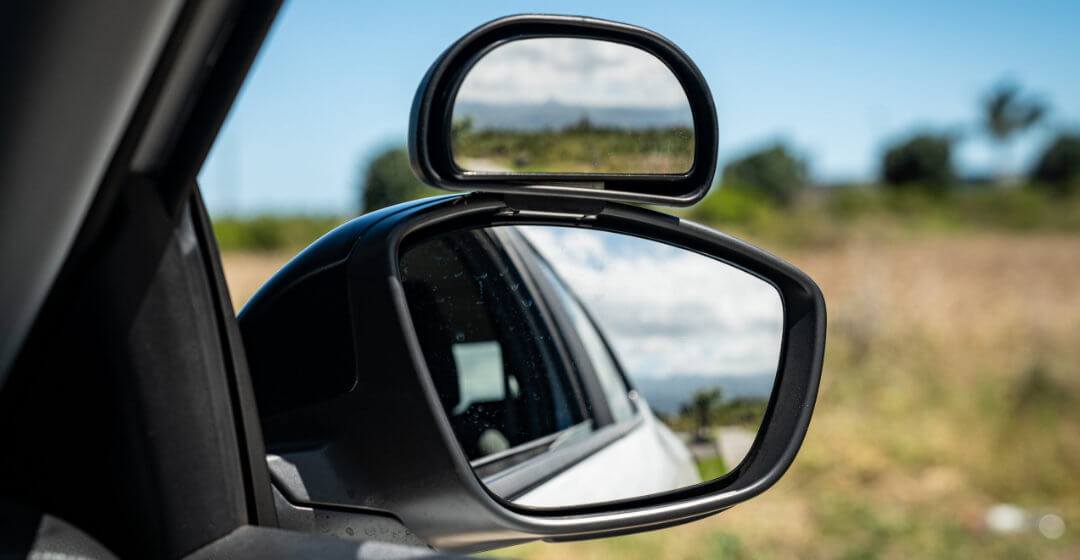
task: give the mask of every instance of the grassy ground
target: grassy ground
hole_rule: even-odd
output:
[[[454,136],[453,151],[456,161],[468,170],[487,171],[499,170],[508,171],[560,173],[684,173],[693,163],[693,130],[683,127],[654,129],[582,128],[571,127],[561,130],[514,131],[510,130],[481,130],[464,132]],[[469,162],[486,162],[481,167],[473,166]]]
[[[718,478],[728,473],[729,469],[723,458],[719,455],[714,457],[700,459],[696,460],[696,464],[701,480],[706,481]]]
[[[935,228],[897,233],[870,227],[830,233],[821,243],[789,242],[751,233],[752,239],[804,269],[823,287],[829,311],[828,347],[822,389],[808,437],[789,474],[764,496],[712,518],[659,532],[565,545],[538,543],[498,552],[501,556],[534,558],[936,558],[994,557],[1011,558],[1080,558],[1080,283],[1080,236],[1045,231],[1001,233]],[[1064,537],[1052,541],[1031,530],[999,535],[986,529],[986,509],[997,503],[1014,503],[1038,515],[1051,512],[1063,516],[1067,528]],[[225,253],[225,267],[238,306],[290,253]]]

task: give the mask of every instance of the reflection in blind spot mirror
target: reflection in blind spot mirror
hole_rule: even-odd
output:
[[[492,49],[468,71],[456,95],[452,111],[451,150],[455,164],[463,171],[489,174],[510,173],[591,174],[683,174],[690,170],[694,160],[694,138],[693,117],[685,91],[672,71],[656,57],[635,47],[619,43],[579,38],[533,38],[508,42]]]
[[[773,388],[781,346],[784,307],[773,285],[730,264],[678,247],[623,234],[555,226],[500,226],[446,232],[408,242],[400,255],[401,276],[409,309],[438,396],[459,444],[480,480],[495,494],[523,506],[566,507],[634,498],[678,489],[725,475],[739,464],[753,445]]]

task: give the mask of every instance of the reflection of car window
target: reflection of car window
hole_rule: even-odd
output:
[[[575,329],[592,365],[610,408],[613,421],[618,422],[629,419],[634,416],[634,406],[630,400],[627,388],[623,380],[618,366],[598,330],[577,299],[554,272],[546,261],[537,254],[543,272],[553,286]]]
[[[520,391],[515,377],[504,372],[501,347],[497,341],[486,341],[482,342],[468,342],[452,344],[451,348],[458,377],[459,400],[451,413],[462,414],[471,404],[505,399],[516,396]]]
[[[454,430],[468,458],[477,459],[551,435],[582,421],[581,410],[550,332],[541,318],[531,293],[501,247],[482,231],[446,233],[407,249],[401,259],[403,285],[415,327],[435,385]]]

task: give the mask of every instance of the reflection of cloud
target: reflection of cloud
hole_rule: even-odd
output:
[[[640,238],[594,230],[555,227],[529,226],[519,228],[584,302],[610,340],[624,366],[634,377],[665,377],[681,374],[712,375],[774,374],[778,363],[782,332],[782,304],[774,287],[736,268],[692,252]]]
[[[639,49],[621,44],[594,40],[566,38],[540,38],[514,41],[496,48],[479,61],[466,77],[458,94],[460,101],[491,103],[544,103],[548,102],[599,107],[681,107],[687,105],[685,94],[671,71],[655,57]]]

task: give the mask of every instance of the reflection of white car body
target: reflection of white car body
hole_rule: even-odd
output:
[[[516,503],[540,507],[562,507],[626,499],[674,490],[701,482],[691,452],[657,417],[629,383],[619,359],[584,303],[524,235],[512,228],[450,232],[436,242],[414,246],[402,256],[403,284],[435,387],[454,432],[476,474],[494,494]]]
[[[518,504],[537,507],[556,507],[571,503],[596,503],[647,495],[671,490],[695,484],[701,481],[689,449],[661,422],[655,417],[643,399],[638,399],[642,419],[634,429],[619,439],[515,500]]]
[[[518,232],[505,231],[494,238],[500,239],[504,247],[531,264],[522,263],[540,292],[548,293],[547,303],[553,312],[566,317],[564,336],[578,339],[583,354],[579,359],[592,364],[578,374],[592,379],[582,381],[602,388],[613,417],[613,423],[599,429],[568,430],[551,444],[548,452],[489,477],[486,481],[513,478],[518,471],[533,482],[523,489],[520,484],[506,484],[515,503],[537,507],[564,507],[569,504],[589,504],[637,497],[674,490],[701,482],[691,453],[684,443],[654,415],[647,402],[630,387],[617,357],[583,303],[571,290],[546,259]],[[561,452],[574,458],[561,462],[544,456]],[[589,449],[573,453],[558,449],[563,446]],[[548,473],[540,479],[525,473],[530,470]],[[502,489],[498,483],[493,483],[493,489]]]

